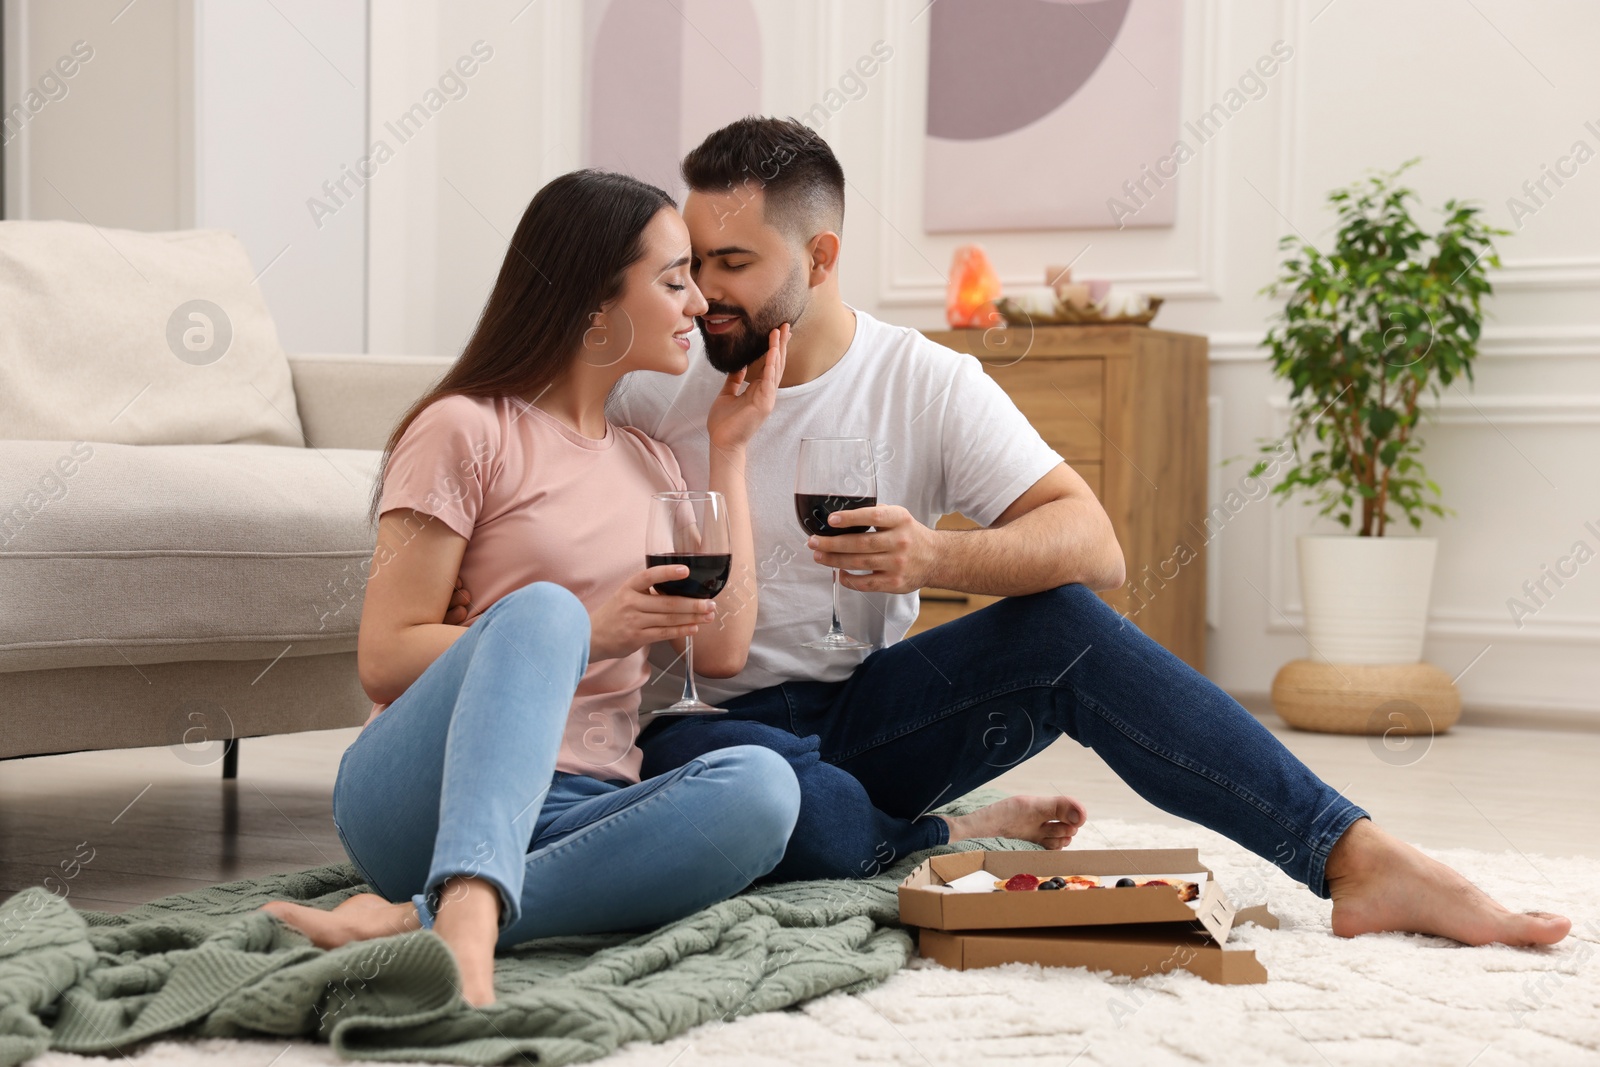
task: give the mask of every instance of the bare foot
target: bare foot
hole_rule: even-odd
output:
[[[376,894],[362,893],[347,899],[330,911],[284,901],[273,901],[261,906],[260,910],[266,911],[303,933],[318,947],[329,949],[354,941],[384,937],[420,928],[415,909],[410,902],[391,903]]]
[[[1447,937],[1470,945],[1497,943],[1519,946],[1553,944],[1565,938],[1572,924],[1568,918],[1544,912],[1515,913],[1494,901],[1459,873],[1383,831],[1364,818],[1357,820],[1332,848],[1325,871],[1333,901],[1332,929],[1341,938],[1382,931],[1415,932]]]
[[[468,1003],[479,1008],[495,1002],[493,981],[495,948],[499,934],[500,896],[493,884],[477,877],[455,876],[446,881],[440,891],[440,904],[435,916],[433,929],[447,944],[454,954],[462,982],[461,993]]]
[[[435,916],[434,929],[451,950],[462,978],[461,994],[471,1005],[480,1007],[494,1002],[493,977],[493,954],[498,935],[499,895],[491,884],[475,878],[458,877],[447,880],[441,893],[440,909]],[[272,901],[260,907],[306,935],[317,946],[328,950],[355,941],[379,938],[420,929],[421,923],[411,902],[391,903],[376,894],[362,893],[347,899],[330,911],[284,901]]]
[[[1075,834],[1086,822],[1086,811],[1077,800],[1064,796],[1017,796],[1004,799],[962,816],[941,816],[950,826],[949,842],[978,838],[1001,837],[1030,841],[1048,849],[1067,848]]]

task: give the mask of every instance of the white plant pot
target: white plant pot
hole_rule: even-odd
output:
[[[1416,663],[1421,660],[1437,545],[1435,538],[1403,536],[1362,537],[1351,535],[1318,536],[1302,535],[1297,541],[1299,570],[1310,659],[1317,662],[1360,664]]]

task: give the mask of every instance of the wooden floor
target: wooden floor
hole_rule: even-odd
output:
[[[44,884],[81,908],[116,912],[158,896],[219,882],[343,861],[344,857],[330,818],[330,793],[341,753],[357,731],[341,730],[245,740],[236,782],[220,780],[220,762],[196,764],[194,754],[151,749],[46,757],[0,762],[0,900],[29,885]],[[1294,732],[1266,711],[1262,720],[1319,775],[1369,810],[1379,823],[1420,845],[1520,852],[1526,857],[1580,855],[1600,858],[1600,733],[1464,725],[1410,752],[1389,752],[1375,739]],[[1067,792],[1084,802],[1091,817],[1182,823],[1140,799],[1092,753],[1066,740],[1005,774],[995,784],[1011,792]],[[1091,835],[1079,842],[1105,848]]]

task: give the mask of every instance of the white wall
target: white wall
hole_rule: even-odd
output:
[[[1506,201],[1581,138],[1600,150],[1600,73],[1584,49],[1600,36],[1600,7],[1578,0],[1524,6],[1511,0],[1422,0],[1405,6],[1365,0],[1188,0],[1182,116],[1198,116],[1280,39],[1295,49],[1262,98],[1244,106],[1181,172],[1177,224],[1174,228],[929,236],[919,228],[927,0],[756,0],[763,22],[763,107],[768,113],[803,114],[880,38],[895,55],[823,128],[850,178],[843,281],[847,300],[890,320],[927,328],[941,324],[943,273],[955,244],[977,237],[1011,284],[1035,285],[1045,264],[1077,258],[1079,273],[1136,282],[1169,299],[1158,325],[1211,336],[1215,457],[1242,455],[1275,430],[1274,398],[1282,395],[1255,348],[1272,305],[1255,294],[1275,274],[1277,237],[1289,231],[1328,240],[1325,190],[1421,154],[1413,182],[1430,205],[1455,195],[1486,201],[1492,221],[1513,226]],[[1519,629],[1505,603],[1582,538],[1599,549],[1600,513],[1600,158],[1588,163],[1506,239],[1475,391],[1448,395],[1425,457],[1458,517],[1427,527],[1442,539],[1427,657],[1455,675],[1469,705],[1600,712],[1600,561],[1588,564]],[[372,177],[370,196],[369,348],[375,351],[455,354],[470,332],[520,214],[541,183],[581,162],[582,14],[579,0],[386,0],[370,10],[370,137],[415,104],[479,40],[493,55]],[[1208,674],[1235,692],[1264,692],[1280,664],[1302,654],[1292,538],[1309,524],[1302,508],[1250,502],[1213,542],[1215,591]],[[1238,464],[1217,473],[1218,494],[1237,484]]]
[[[367,155],[367,4],[362,0],[274,0],[271,4],[222,0],[194,0],[194,226],[235,231],[247,248],[286,351],[363,351],[365,344],[366,181],[362,161]]]
[[[1506,0],[1395,5],[1367,0],[1192,0],[1187,7],[1182,116],[1198,116],[1280,39],[1295,50],[1261,98],[1248,104],[1181,170],[1178,224],[1173,229],[929,236],[919,226],[926,40],[925,0],[819,0],[806,4],[758,3],[764,23],[765,111],[797,114],[808,110],[877,39],[895,48],[894,58],[823,127],[850,179],[844,282],[847,299],[894,322],[940,325],[944,272],[953,246],[976,235],[1010,284],[1035,285],[1045,264],[1078,258],[1080,273],[1136,281],[1169,298],[1159,325],[1211,335],[1217,455],[1241,455],[1276,428],[1272,398],[1282,395],[1255,348],[1271,306],[1255,292],[1273,276],[1280,234],[1330,235],[1322,194],[1372,168],[1423,155],[1412,181],[1431,205],[1453,196],[1482,199],[1496,224],[1511,226],[1506,200],[1581,137],[1600,148],[1584,121],[1600,121],[1600,73],[1580,49],[1600,35],[1600,9],[1576,0],[1530,9]],[[1586,568],[1519,629],[1505,602],[1568,550],[1600,513],[1600,160],[1593,161],[1507,239],[1475,391],[1448,395],[1425,457],[1458,517],[1427,527],[1442,538],[1427,659],[1456,674],[1468,705],[1600,711],[1595,664],[1600,646],[1600,561]],[[468,99],[439,119],[436,141],[379,178],[372,219],[375,247],[402,267],[373,280],[374,342],[401,351],[456,352],[470,331],[516,220],[539,184],[575,164],[582,73],[577,3],[532,5],[476,3],[443,5],[412,0],[407,14],[374,38],[374,101],[406,94],[478,37],[498,50]],[[1282,662],[1303,655],[1292,537],[1309,526],[1304,510],[1250,502],[1217,537],[1209,674],[1234,692],[1264,692]],[[386,41],[410,63],[381,80]],[[1242,466],[1219,471],[1218,492],[1234,487]],[[404,187],[385,205],[383,182]]]
[[[11,0],[7,5],[7,73],[4,97],[7,112],[50,77],[45,104],[8,129],[6,217],[88,222],[101,227],[159,231],[200,226],[238,233],[251,257],[284,347],[289,351],[360,350],[365,346],[366,284],[365,191],[348,176],[367,150],[367,16],[365,0],[275,0],[272,4],[217,0],[90,0],[78,3]],[[329,213],[312,213],[313,197],[328,205]],[[72,75],[61,78],[59,63],[69,56]],[[331,195],[321,188],[324,181],[345,183]]]
[[[11,123],[6,130],[6,218],[89,220],[100,226],[152,230],[177,228],[183,216],[182,180],[184,51],[183,0],[146,0],[124,11],[126,0],[88,0],[71,4],[8,0],[6,7],[6,76],[2,103]],[[37,110],[14,118],[12,108],[27,106],[30,91]]]

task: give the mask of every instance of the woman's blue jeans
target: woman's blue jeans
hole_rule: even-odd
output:
[[[473,875],[494,884],[501,897],[499,948],[549,936],[652,928],[733,895],[773,869],[783,855],[799,809],[798,781],[786,761],[768,748],[722,745],[640,785],[554,772],[571,702],[589,658],[589,616],[569,590],[541,581],[514,591],[492,604],[406,691],[364,729],[343,755],[333,794],[333,817],[347,854],[373,891],[391,901],[413,900],[423,925],[431,926],[447,878]]]
[[[1066,735],[1094,751],[1141,796],[1160,808],[1226,834],[1327,898],[1325,863],[1334,844],[1355,820],[1368,814],[1318,778],[1237,702],[1078,583],[1027,596],[1009,598],[870,654],[849,678],[838,682],[789,682],[727,700],[728,716],[652,722],[640,736],[645,776],[670,773],[706,752],[725,745],[764,745],[784,755],[798,775],[803,796],[799,822],[773,879],[871,876],[901,856],[945,842],[949,826],[926,812],[991,780]]]

